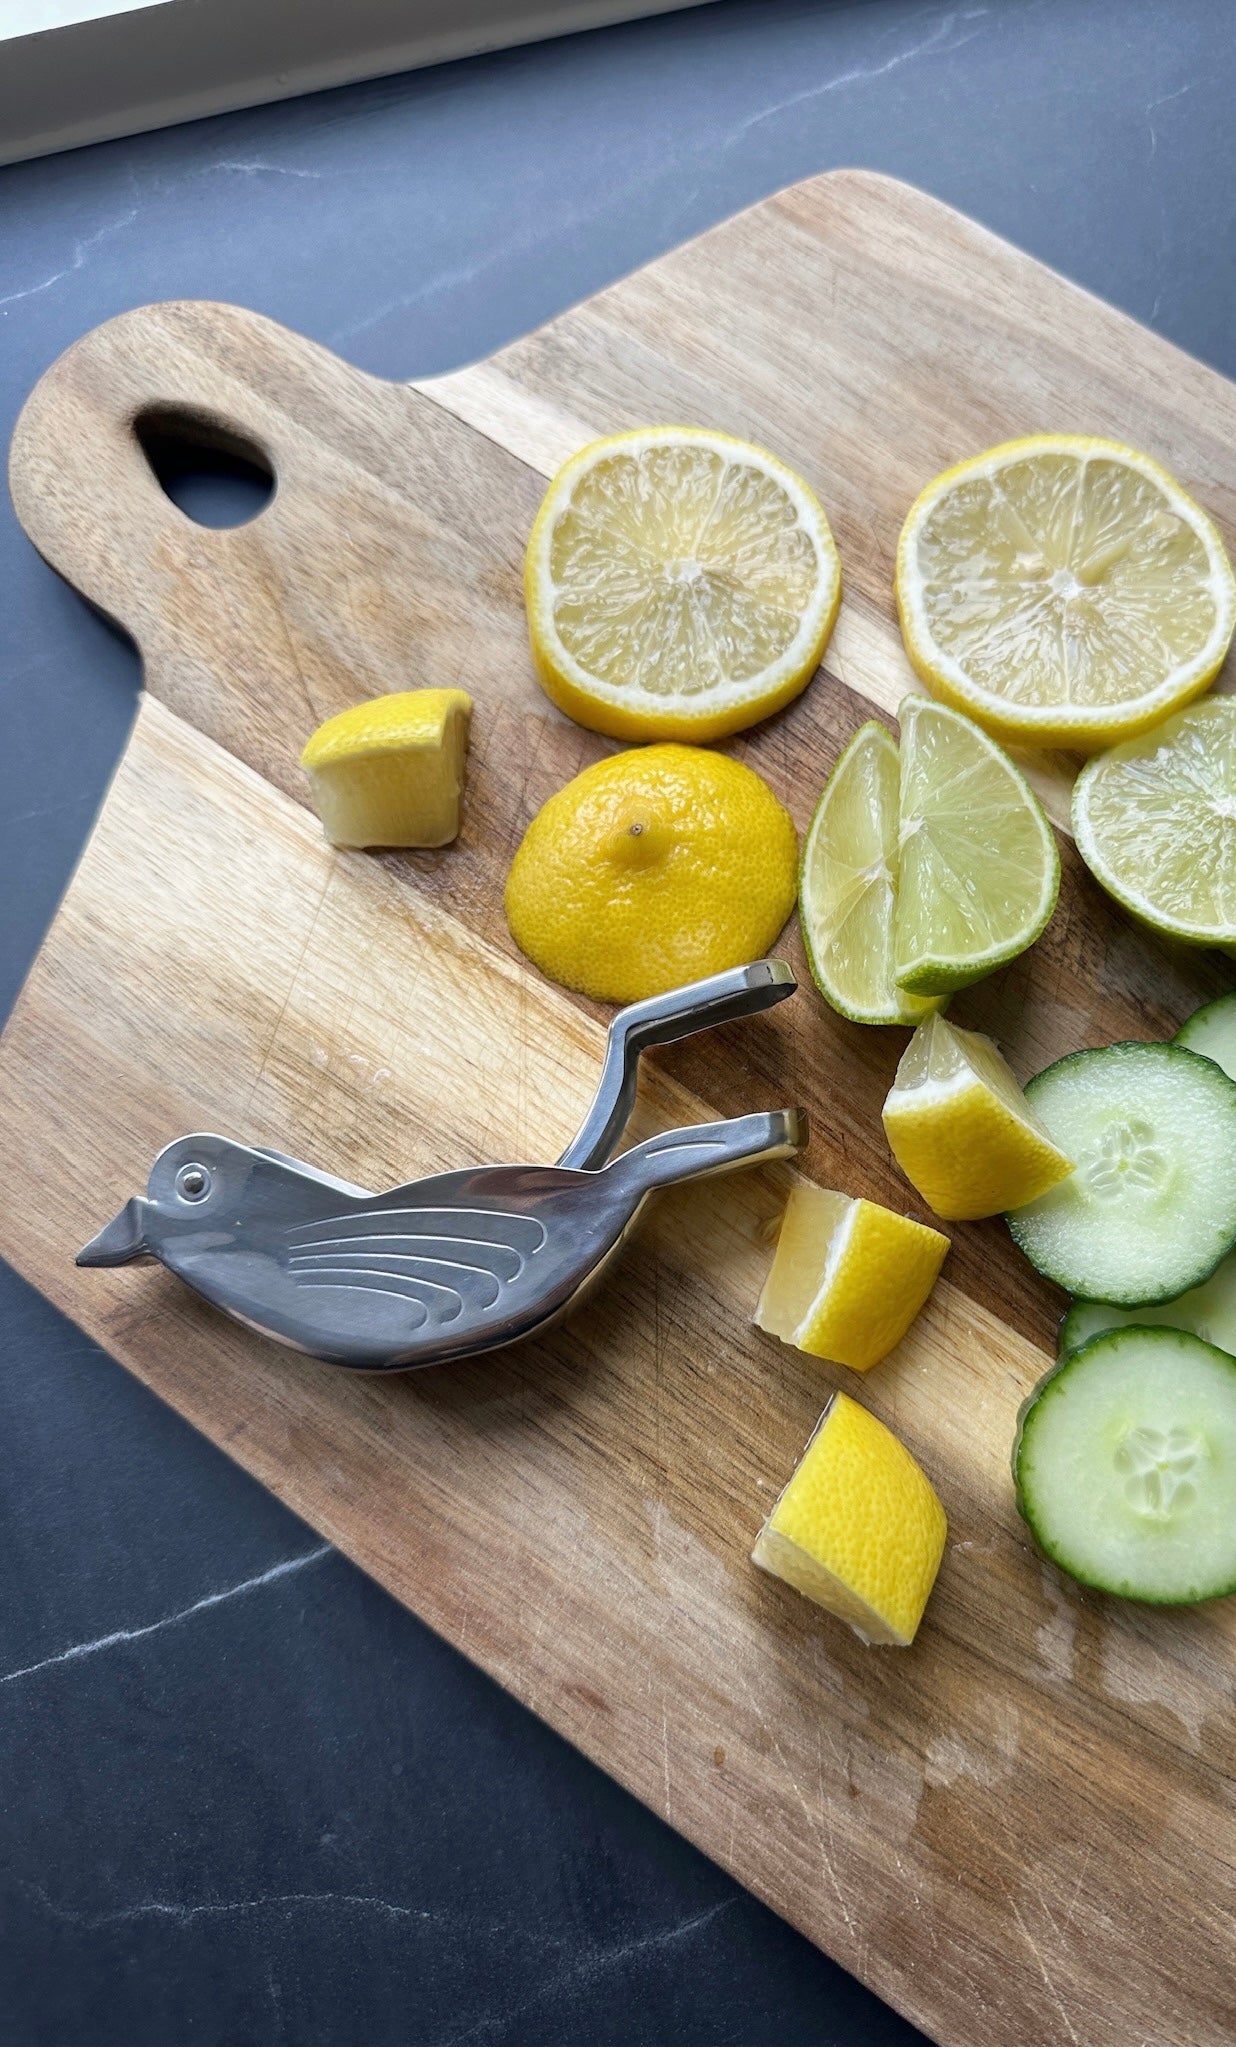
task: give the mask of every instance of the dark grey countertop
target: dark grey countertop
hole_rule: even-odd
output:
[[[6,1270],[0,1269],[0,2047],[463,2047],[665,2047],[906,2043],[920,2037],[481,1677],[165,1409]],[[1225,162],[1236,81],[1229,0],[991,0],[987,6],[725,0],[695,11],[0,170],[0,414],[5,442],[28,387],[69,341],[123,307],[170,296],[215,296],[255,306],[386,376],[427,374],[479,356],[651,256],[787,182],[835,165],[866,164],[908,178],[972,214],[1230,374],[1236,367],[1235,187]],[[125,737],[139,680],[135,654],[38,562],[5,506],[0,528],[0,1008],[9,1008],[61,894]],[[239,486],[192,475],[175,488],[199,517],[221,516]]]

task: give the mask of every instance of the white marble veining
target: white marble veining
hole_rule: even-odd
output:
[[[33,1676],[52,1667],[91,1657],[115,1646],[140,1640],[179,1624],[202,1612],[221,1605],[297,1572],[333,1553],[333,1545],[325,1542],[306,1553],[280,1562],[262,1573],[199,1599],[183,1609],[137,1628],[116,1630],[102,1636],[75,1645],[35,1663],[0,1674],[0,1685],[7,1685]]]
[[[0,297],[0,310],[23,300],[40,295],[85,266],[93,249],[131,225],[137,220],[139,209],[134,207],[115,219],[106,222],[91,234],[76,241],[70,260],[43,278]]]
[[[481,1915],[409,1905],[374,1894],[338,1890],[276,1891],[245,1898],[181,1902],[153,1897],[104,1912],[79,1911],[55,1899],[44,1886],[23,1881],[20,1888],[54,1920],[66,1926],[92,1931],[129,1926],[154,1919],[182,1929],[200,1922],[260,1914],[351,1913],[408,1924],[452,1939],[485,1943],[510,1942],[544,1956],[546,1965],[534,1993],[510,2006],[499,2000],[491,2011],[441,2040],[441,2047],[467,2047],[506,2032],[514,2021],[524,2020],[565,1993],[592,1985],[641,1957],[680,1944],[744,1901],[730,1895],[671,1925],[632,1940],[587,1944],[517,1924],[497,1924]]]
[[[731,149],[754,129],[801,106],[809,104],[850,86],[869,84],[914,61],[927,56],[950,54],[962,48],[982,32],[977,28],[969,28],[961,36],[954,33],[958,26],[973,23],[988,16],[990,8],[984,6],[947,12],[922,38],[896,50],[883,62],[853,67],[776,101],[744,118],[729,133],[721,147]]]

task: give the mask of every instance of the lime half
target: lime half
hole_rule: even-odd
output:
[[[1003,750],[967,717],[927,698],[908,696],[901,705],[900,862],[894,937],[894,973],[899,989],[920,996],[941,996],[986,976],[1024,951],[1041,933],[1054,910],[1061,874],[1053,832],[1033,792]]]
[[[800,915],[805,948],[813,976],[824,998],[843,1015],[861,1023],[914,1025],[939,1005],[899,991],[893,974],[893,929],[898,887],[899,761],[897,744],[883,725],[873,720],[862,727],[840,757],[819,800],[806,839],[800,873]]]
[[[1075,784],[1072,811],[1077,847],[1098,881],[1115,899],[1153,928],[1175,938],[1202,945],[1236,946],[1236,700],[1210,697],[1173,716],[1141,739],[1127,741],[1090,761]]]

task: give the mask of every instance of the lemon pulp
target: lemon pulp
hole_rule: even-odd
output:
[[[526,559],[525,592],[533,656],[548,694],[576,721],[619,737],[706,741],[757,721],[799,693],[818,664],[840,604],[840,567],[825,514],[803,479],[763,449],[706,429],[669,426],[613,436],[582,449],[554,478],[533,528]]]
[[[927,487],[908,514],[897,551],[896,594],[908,654],[931,688],[1007,740],[1092,750],[1144,730],[1204,688],[1220,667],[1236,624],[1236,584],[1220,536],[1208,517],[1157,462],[1119,443],[1079,436],[1043,435],[1001,445],[948,471]]]

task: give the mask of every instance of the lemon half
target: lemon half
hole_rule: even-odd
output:
[[[794,907],[798,842],[791,817],[761,778],[743,764],[707,750],[666,744],[613,755],[589,767],[550,798],[532,821],[510,867],[504,898],[508,923],[516,944],[549,978],[601,1000],[632,1002],[759,958],[768,951]]]
[[[840,564],[823,508],[805,482],[771,453],[725,434],[694,427],[656,427],[616,435],[586,446],[561,468],[549,487],[528,543],[524,590],[533,656],[546,691],[563,712],[585,726],[621,738],[709,741],[767,717],[799,693],[817,667],[835,620],[841,593]]]
[[[1117,442],[1074,435],[1041,435],[1002,444],[937,476],[912,506],[899,540],[895,590],[906,648],[914,667],[936,692],[1008,742],[1090,751],[1142,732],[1205,688],[1222,664],[1236,623],[1236,582],[1219,533],[1207,515],[1157,461]]]

